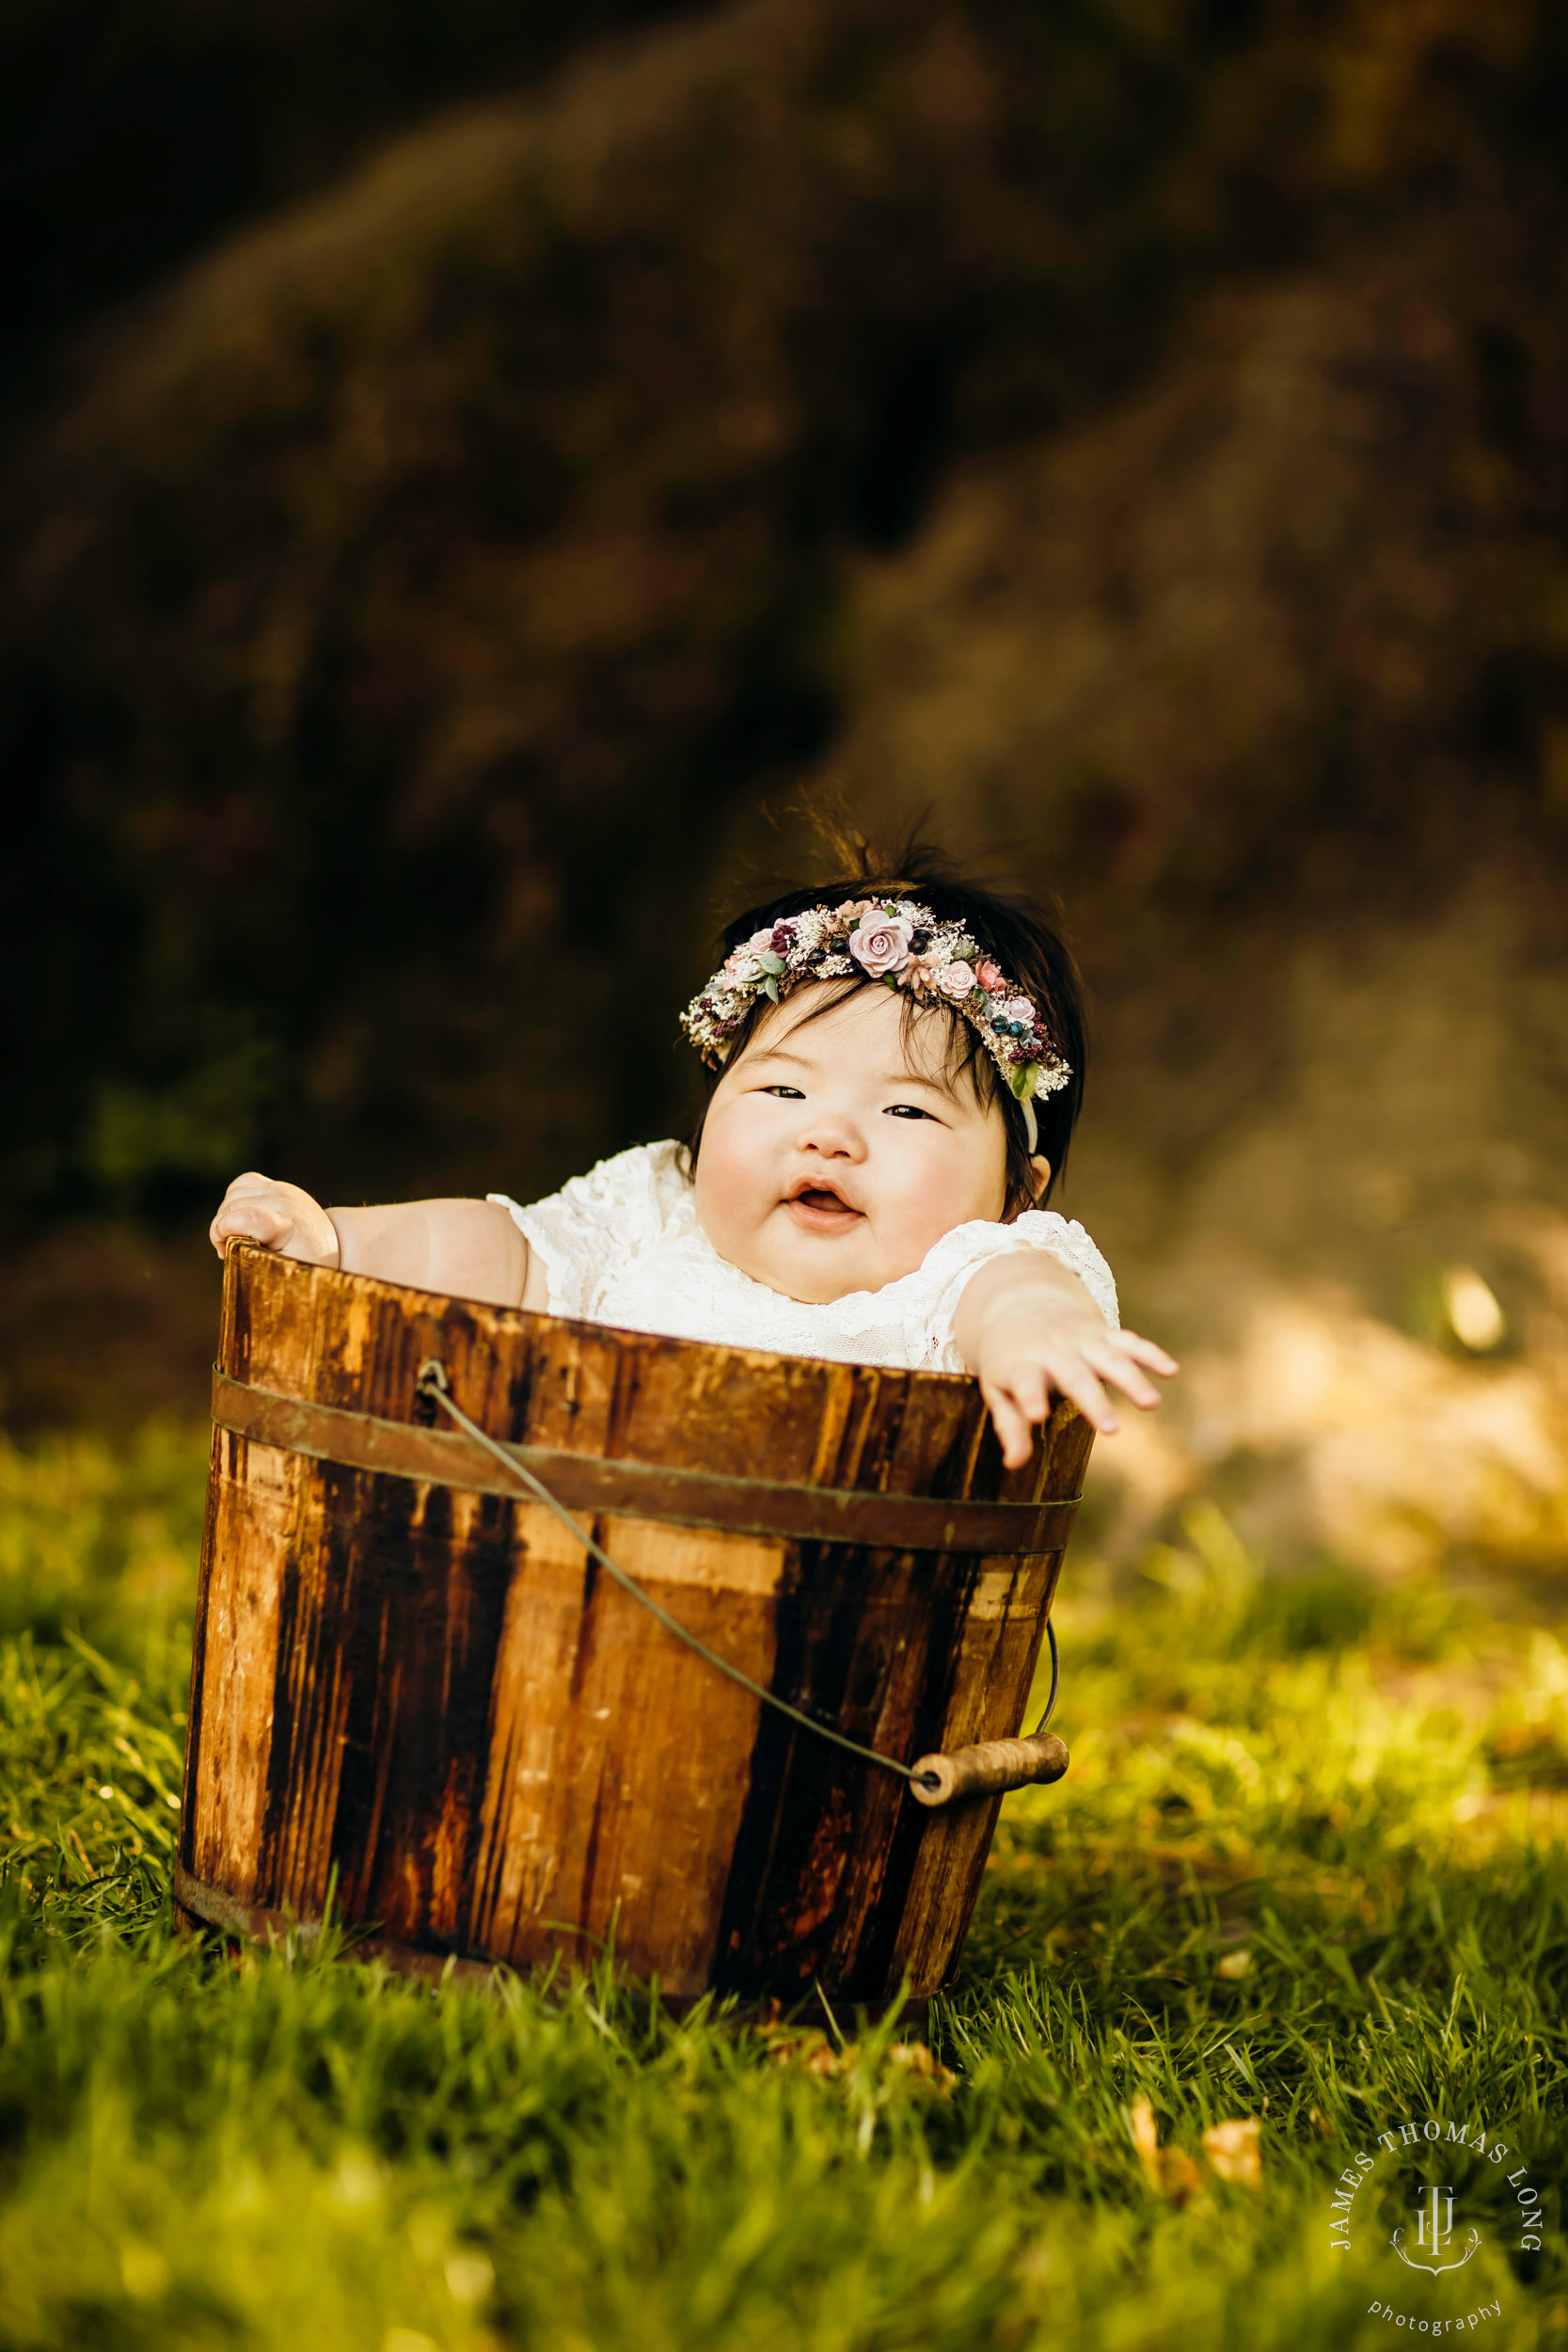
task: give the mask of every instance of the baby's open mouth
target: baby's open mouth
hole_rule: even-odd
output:
[[[863,1214],[830,1186],[806,1184],[794,1191],[785,1203],[796,1221],[810,1230],[821,1232],[842,1231],[860,1221]]]

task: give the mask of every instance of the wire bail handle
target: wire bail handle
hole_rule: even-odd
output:
[[[672,1634],[739,1687],[813,1734],[907,1781],[917,1802],[933,1808],[965,1797],[997,1793],[1028,1785],[1053,1783],[1068,1770],[1069,1751],[1058,1737],[1047,1733],[1059,1688],[1059,1655],[1053,1625],[1045,1619],[1052,1663],[1050,1693],[1040,1722],[1030,1735],[921,1756],[912,1767],[855,1740],[778,1696],[716,1652],[665,1610],[637,1581],[618,1565],[536,1474],[489,1436],[454,1402],[443,1363],[435,1356],[422,1360],[416,1378],[416,1394],[429,1406],[440,1408],[474,1441],[487,1451],[531,1498],[547,1508],[617,1583]]]

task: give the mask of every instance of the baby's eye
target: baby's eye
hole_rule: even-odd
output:
[[[929,1118],[930,1114],[917,1106],[906,1104],[896,1104],[886,1107],[886,1115],[906,1119],[924,1120]]]
[[[761,1090],[781,1099],[804,1100],[804,1094],[799,1089],[783,1084],[765,1086]]]

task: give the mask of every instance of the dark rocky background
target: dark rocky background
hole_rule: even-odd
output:
[[[604,1151],[683,1121],[692,1092],[673,1024],[734,894],[799,858],[814,804],[894,834],[916,815],[989,868],[1062,895],[1096,995],[1098,1064],[1068,1198],[1122,1273],[1128,1312],[1189,1354],[1184,1402],[1120,1454],[1118,1541],[1165,1524],[1205,1488],[1259,1541],[1401,1567],[1442,1552],[1540,1566],[1568,1535],[1568,382],[1565,19],[1543,0],[752,0],[727,9],[252,7],[119,3],[8,19],[0,237],[9,274],[1,524],[8,1111],[0,1167],[7,1409],[14,1426],[198,1407],[216,1276],[197,1237],[230,1173],[261,1163],[334,1198],[551,1184]],[[1483,1345],[1457,1300],[1473,1276],[1501,1317]]]

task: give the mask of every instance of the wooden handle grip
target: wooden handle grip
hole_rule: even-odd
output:
[[[1068,1747],[1055,1734],[996,1740],[957,1750],[952,1755],[931,1754],[917,1759],[911,1788],[915,1800],[928,1807],[940,1806],[956,1799],[1010,1790],[1031,1784],[1051,1784],[1065,1774],[1069,1761]]]

